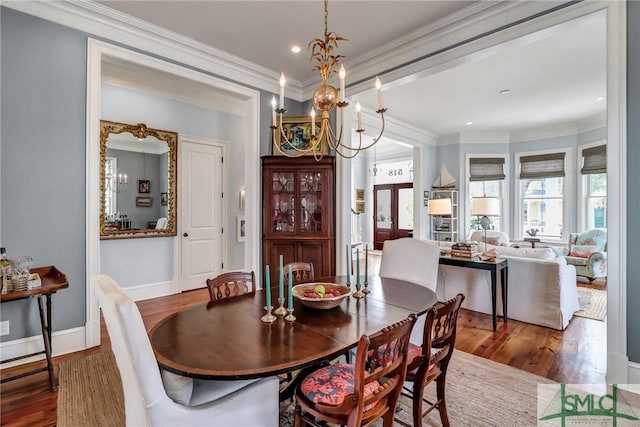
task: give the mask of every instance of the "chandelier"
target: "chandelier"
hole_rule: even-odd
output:
[[[338,46],[338,42],[348,40],[328,30],[328,0],[324,0],[324,39],[317,38],[311,41],[308,46],[311,50],[310,62],[317,64],[312,69],[318,71],[322,79],[322,85],[315,90],[312,97],[311,122],[310,135],[306,135],[306,140],[304,144],[289,139],[283,125],[283,113],[287,112],[284,106],[284,91],[286,80],[283,72],[280,78],[280,84],[279,105],[274,95],[271,102],[273,110],[272,119],[272,126],[274,142],[279,132],[280,144],[287,150],[281,150],[283,154],[289,157],[299,157],[305,155],[313,155],[317,160],[330,150],[345,158],[353,158],[361,151],[371,147],[381,138],[385,126],[384,113],[388,110],[382,106],[381,85],[380,79],[376,77],[375,84],[377,92],[378,108],[375,112],[381,116],[381,129],[379,135],[368,144],[363,144],[362,135],[365,130],[362,126],[360,102],[356,104],[358,144],[343,143],[343,111],[349,104],[345,99],[345,82],[346,70],[339,60],[345,56],[333,52]],[[328,83],[329,77],[337,73],[339,77],[339,91]],[[336,108],[336,130],[332,129],[330,121],[330,112]],[[315,109],[321,111],[319,129],[316,128]],[[279,125],[276,120],[276,114],[279,118]]]

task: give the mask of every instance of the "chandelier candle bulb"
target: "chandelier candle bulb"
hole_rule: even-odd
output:
[[[345,69],[343,65],[341,65],[340,68],[339,72],[340,82],[340,96],[339,101],[342,101],[341,102],[345,100],[345,79],[346,73]]]
[[[357,130],[358,130],[362,129],[361,120],[361,105],[359,102],[356,104],[357,120]]]
[[[279,82],[280,82],[280,95],[279,102],[280,100],[279,107],[280,109],[284,109],[284,90],[286,82],[285,76],[282,72],[281,75]]]
[[[284,288],[283,269],[284,271],[283,262],[283,257],[284,256],[280,255],[279,260],[279,298],[283,300],[284,300]]]
[[[266,281],[266,290],[265,288],[266,294],[266,305],[267,309],[271,308],[272,307],[271,300],[270,277],[270,268],[268,264],[265,269]]]
[[[272,126],[275,128],[277,125],[276,116],[276,112],[277,102],[274,94],[272,97],[271,103],[272,109]]]
[[[376,76],[375,85],[377,91],[378,107],[378,108],[380,111],[383,107],[381,90],[381,82],[379,78],[377,77]]]

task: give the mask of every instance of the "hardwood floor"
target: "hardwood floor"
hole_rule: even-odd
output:
[[[458,322],[457,349],[564,383],[604,383],[606,364],[606,323],[586,318],[574,317],[565,331],[559,331],[511,320],[505,325],[499,320],[497,332],[492,332],[492,316],[462,309]],[[46,373],[40,373],[0,385],[0,421],[2,426],[54,426],[56,421],[57,392],[48,390],[48,377]],[[148,330],[163,318],[172,313],[208,300],[206,288],[176,295],[137,302]],[[110,350],[109,336],[102,322],[102,344],[98,347],[54,358],[56,376],[61,363],[87,355]],[[3,378],[28,369],[33,369],[33,364],[1,370]],[[379,268],[379,257],[371,256],[369,269]],[[43,361],[34,365],[43,366]]]

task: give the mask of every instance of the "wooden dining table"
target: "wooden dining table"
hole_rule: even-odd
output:
[[[158,323],[149,332],[151,344],[160,367],[180,375],[202,379],[229,380],[260,378],[299,370],[334,358],[357,345],[359,337],[376,332],[415,313],[424,314],[437,300],[433,291],[414,283],[375,276],[369,278],[370,293],[359,300],[350,295],[337,307],[325,310],[309,308],[294,298],[294,314],[297,320],[290,322],[280,317],[272,323],[266,323],[259,320],[265,313],[265,292],[261,290],[237,297],[202,304],[173,314]],[[317,282],[346,283],[345,277],[320,278]],[[277,296],[277,287],[273,287],[271,294]]]

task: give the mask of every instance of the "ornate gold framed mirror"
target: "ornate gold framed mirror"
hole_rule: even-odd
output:
[[[133,125],[101,120],[100,141],[100,189],[101,193],[100,239],[113,239],[170,236],[175,236],[177,232],[177,151],[178,133],[149,128],[143,123]]]

